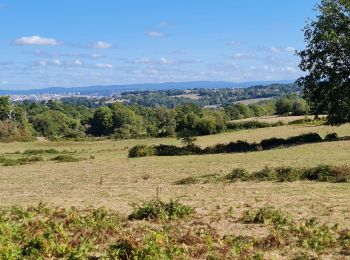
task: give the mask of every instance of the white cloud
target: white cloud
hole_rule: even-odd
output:
[[[281,48],[273,47],[273,46],[270,48],[271,52],[275,53],[279,53],[283,50]]]
[[[282,71],[292,73],[298,72],[298,69],[294,67],[290,66],[285,66],[287,67],[283,67],[282,70]]]
[[[56,59],[51,59],[53,60],[41,60],[37,63],[40,65],[44,67],[47,66],[61,66],[62,64],[60,60]]]
[[[59,65],[57,66],[61,65],[61,61],[57,59],[54,59],[50,62],[54,65]]]
[[[150,58],[146,57],[144,58],[140,58],[133,61],[132,63],[137,64],[152,64],[153,62]]]
[[[59,44],[60,43],[56,40],[52,38],[46,38],[38,36],[31,36],[29,37],[23,37],[18,39],[14,41],[14,44],[19,45],[32,45],[49,46],[54,46]]]
[[[153,37],[163,37],[166,35],[162,32],[156,31],[150,31],[146,34],[148,34],[148,36]]]
[[[80,66],[84,64],[80,61],[80,60],[76,59],[73,63],[73,65]]]
[[[182,55],[187,53],[186,50],[173,50],[171,51],[166,51],[165,54],[174,55]]]
[[[232,55],[231,58],[236,59],[249,59],[254,57],[250,54],[246,53],[236,53]]]
[[[9,82],[5,80],[6,81],[2,81],[1,84],[5,85],[9,83]]]
[[[107,69],[111,69],[115,67],[111,64],[105,63],[99,63],[95,65],[96,68]]]
[[[232,40],[234,41],[230,41],[226,43],[226,45],[231,46],[238,46],[242,44],[238,41]]]
[[[165,58],[161,58],[159,61],[160,64],[173,64],[173,61],[169,60]]]
[[[288,52],[293,52],[293,54],[296,50],[296,48],[290,46],[286,47],[285,51],[286,50]]]
[[[161,21],[159,24],[160,27],[166,27],[170,24],[166,21]]]
[[[99,41],[95,43],[92,46],[93,48],[98,49],[108,49],[112,47],[112,44],[107,42]]]
[[[98,59],[103,57],[103,55],[94,53],[90,55],[91,58]]]

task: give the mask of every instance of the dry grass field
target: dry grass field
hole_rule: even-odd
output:
[[[232,120],[231,122],[236,122],[255,121],[270,123],[273,123],[282,122],[286,124],[287,124],[294,121],[303,119],[305,118],[314,119],[314,116],[278,116],[274,115],[272,116],[258,117],[254,117],[236,120]],[[320,116],[323,117],[325,116]]]
[[[0,155],[16,158],[20,155],[14,153],[31,149],[55,149],[72,153],[73,157],[85,159],[77,162],[57,162],[49,160],[53,155],[43,154],[44,161],[23,165],[11,166],[0,166],[0,206],[27,206],[45,202],[50,207],[67,207],[75,206],[81,209],[90,206],[95,208],[103,206],[125,215],[131,213],[131,203],[155,198],[157,190],[161,199],[166,201],[172,198],[179,198],[181,202],[194,207],[198,216],[216,227],[220,234],[230,233],[259,236],[266,233],[267,228],[262,226],[249,226],[224,218],[225,212],[232,211],[237,219],[246,209],[257,209],[267,205],[281,209],[298,219],[315,217],[323,223],[339,224],[341,228],[349,228],[350,218],[350,183],[329,183],[297,182],[285,183],[263,182],[212,183],[189,185],[175,185],[174,182],[185,177],[215,174],[222,176],[228,173],[235,167],[241,167],[251,170],[258,170],[266,166],[313,166],[321,164],[341,165],[350,163],[350,141],[326,142],[265,151],[245,153],[171,157],[152,157],[129,159],[127,156],[129,148],[136,144],[180,144],[180,140],[173,138],[116,141],[110,140],[77,142],[65,141],[54,142],[44,141],[25,143],[8,143],[0,145]],[[257,141],[272,137],[287,137],[310,132],[317,132],[322,136],[335,131],[341,136],[350,136],[350,124],[339,127],[319,126],[285,126],[225,133],[217,135],[199,137],[196,142],[203,147],[215,144],[238,140]]]

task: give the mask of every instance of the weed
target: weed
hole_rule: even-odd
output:
[[[199,180],[193,177],[186,177],[188,178],[184,178],[179,180],[174,183],[176,185],[189,185],[196,184],[200,181]]]
[[[269,225],[267,224],[280,225],[284,225],[290,223],[291,220],[289,216],[284,213],[280,210],[276,209],[272,207],[264,207],[256,211],[245,211],[240,221],[246,224],[262,224]]]
[[[23,165],[31,163],[44,161],[43,157],[39,156],[22,157],[17,159],[13,159],[7,158],[2,156],[1,158],[0,156],[0,163],[2,163],[4,167],[5,166],[12,166]]]
[[[163,202],[157,199],[153,199],[153,200],[139,204],[135,204],[133,213],[128,216],[129,220],[144,220],[142,219],[153,220],[157,219],[160,220],[171,220],[179,218],[183,218],[193,213],[193,208],[184,205],[180,203],[176,200],[172,200],[168,203]]]
[[[26,150],[22,153],[25,155],[33,155],[50,154],[56,154],[61,153],[57,150],[55,149],[45,149],[47,150],[42,149],[38,150],[32,149],[28,150]]]

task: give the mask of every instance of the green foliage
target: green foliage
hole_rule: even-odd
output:
[[[107,107],[101,107],[96,110],[93,115],[89,122],[91,126],[89,130],[89,133],[95,136],[101,136],[108,135],[112,134],[114,129],[113,130],[112,111]]]
[[[284,125],[285,124],[281,121],[275,123],[271,123],[259,121],[255,120],[257,121],[251,121],[233,122],[229,122],[226,124],[228,129],[237,131],[238,130],[251,129],[264,128],[271,127],[275,127]]]
[[[283,167],[278,167],[274,169],[274,170],[276,174],[276,180],[279,182],[290,182],[297,181],[301,179],[301,173],[299,169],[295,168],[288,166],[290,167],[281,166]]]
[[[153,146],[142,145],[141,143],[141,145],[137,145],[133,147],[129,150],[128,157],[132,158],[139,157],[151,156],[155,155],[155,150]]]
[[[304,30],[306,48],[299,53],[301,60],[299,68],[307,74],[298,80],[299,86],[304,88],[304,94],[306,98],[310,100],[312,111],[317,114],[328,114],[327,120],[329,124],[338,125],[350,122],[350,80],[349,64],[350,50],[349,46],[350,38],[350,8],[348,0],[322,0],[317,7],[318,14],[314,20],[309,21]]]
[[[322,252],[326,249],[331,248],[335,246],[337,242],[336,232],[336,226],[332,227],[325,225],[320,225],[316,219],[310,219],[298,225],[294,225],[288,230],[293,233],[298,237],[298,241],[299,245],[306,248],[310,248],[318,252]]]
[[[0,120],[6,120],[11,118],[11,111],[12,109],[11,104],[10,97],[6,96],[0,96]]]
[[[18,159],[7,158],[3,156],[0,156],[0,164],[1,162],[3,166],[13,166],[29,164],[31,163],[44,161],[43,157],[39,156],[33,156],[17,158]]]
[[[242,181],[248,180],[249,176],[249,172],[247,170],[240,168],[235,168],[225,177],[227,181],[231,182]]]
[[[25,155],[33,155],[50,154],[56,154],[61,153],[58,150],[54,149],[28,149],[30,150],[26,150],[22,153]]]
[[[286,139],[278,138],[274,138],[262,140],[260,143],[249,143],[241,140],[224,144],[218,144],[204,148],[194,144],[195,139],[191,135],[185,136],[184,140],[183,138],[184,146],[180,147],[173,145],[158,145],[146,148],[147,147],[141,146],[142,150],[146,150],[149,149],[156,152],[146,153],[141,153],[145,156],[151,155],[164,156],[196,155],[208,154],[225,153],[235,153],[250,152],[273,149],[273,148],[287,146],[296,145],[319,142],[323,141],[321,137],[316,133],[309,133],[296,136],[290,137]],[[133,152],[140,148],[137,146],[130,149]]]
[[[271,167],[265,166],[262,170],[254,172],[253,172],[249,178],[250,179],[256,181],[273,181],[277,180],[277,175],[275,169]]]
[[[306,101],[303,99],[297,96],[291,95],[293,96],[289,96],[281,98],[276,102],[276,113],[279,115],[296,115],[294,116],[300,115],[304,115],[308,113],[309,111],[309,107]]]
[[[190,207],[182,204],[175,200],[176,201],[171,200],[170,202],[166,203],[161,201],[157,199],[154,199],[149,201],[134,205],[134,209],[133,213],[129,215],[129,220],[141,220],[145,219],[152,220],[158,219],[163,220],[170,220],[187,217],[188,215],[192,214],[194,210]]]
[[[263,224],[267,225],[271,224],[276,225],[285,225],[291,222],[291,218],[280,210],[276,209],[272,207],[263,207],[256,211],[245,211],[242,216],[241,221],[246,224]]]
[[[317,181],[322,182],[349,182],[350,180],[350,167],[346,165],[342,166],[341,166],[320,165],[320,166],[304,169],[302,174],[302,178],[304,179]]]

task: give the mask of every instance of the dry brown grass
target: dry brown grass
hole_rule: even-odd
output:
[[[127,159],[128,148],[139,143],[151,144],[155,143],[180,144],[180,140],[173,138],[153,139],[114,141],[110,140],[90,142],[40,142],[0,144],[0,154],[31,149],[46,149],[53,148],[61,151],[65,150],[75,152],[74,156],[82,158],[96,157],[78,162],[58,163],[47,161],[27,165],[8,167],[0,166],[0,206],[19,205],[23,206],[36,204],[42,200],[50,205],[64,207],[75,206],[82,207],[91,206],[95,207],[104,206],[125,214],[130,213],[131,203],[150,199],[155,196],[157,187],[162,199],[180,198],[182,202],[197,208],[197,212],[209,218],[214,217],[219,212],[226,212],[230,207],[238,215],[248,208],[258,208],[265,205],[272,205],[299,217],[317,217],[324,222],[338,223],[342,226],[348,225],[350,213],[350,184],[342,184],[301,182],[287,183],[249,183],[217,184],[213,183],[180,186],[172,184],[181,178],[211,174],[227,174],[232,168],[241,167],[251,170],[257,170],[266,166],[314,166],[320,164],[349,164],[350,152],[350,141],[343,141],[303,145],[290,148],[248,153],[171,157],[155,157]],[[350,135],[350,126],[346,125],[338,128],[323,126],[304,127],[300,126],[286,126],[252,130],[202,137],[198,138],[198,143],[202,146],[237,140],[259,141],[264,138],[277,137],[285,137],[310,132],[318,132],[323,136],[330,132],[336,132],[341,136]],[[220,231],[233,230],[242,233],[252,232],[244,226],[222,219],[217,226]]]
[[[304,119],[305,118],[313,119],[316,117],[312,116],[280,116],[274,115],[272,116],[258,117],[254,117],[236,120],[232,120],[231,122],[238,122],[251,121],[255,121],[271,123],[276,123],[280,121],[286,124],[287,124],[296,120]],[[324,116],[319,116],[322,117],[326,117]]]

